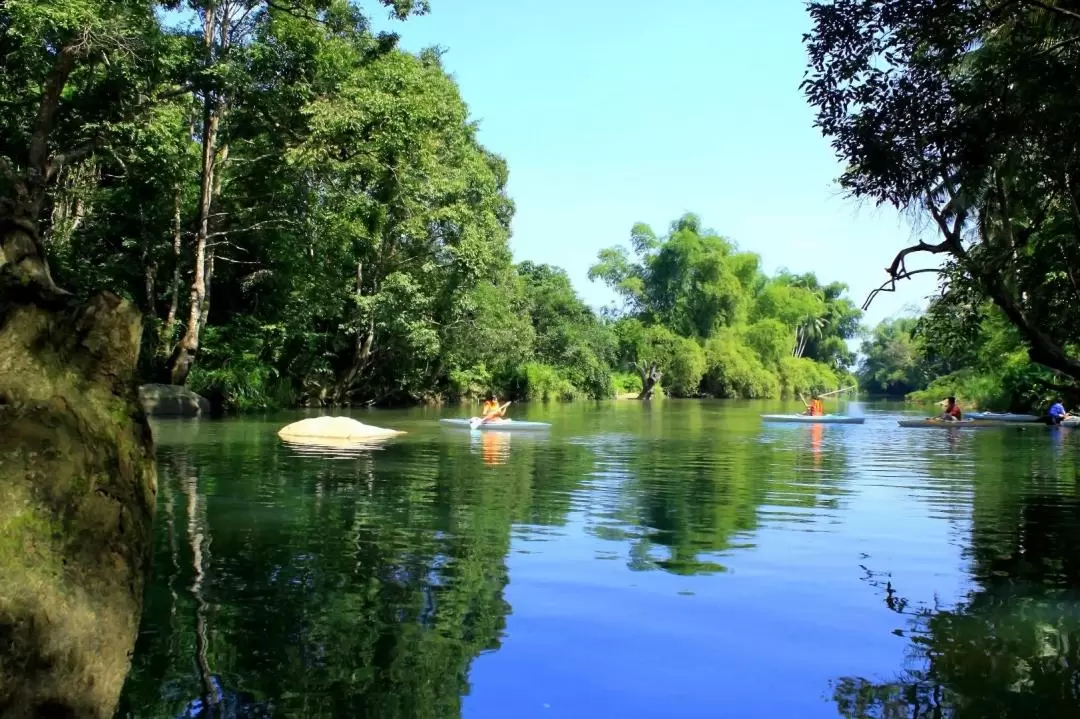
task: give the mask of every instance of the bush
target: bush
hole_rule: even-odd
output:
[[[765,398],[778,396],[780,391],[779,378],[767,369],[755,353],[745,345],[734,331],[726,330],[707,342],[705,349],[707,367],[702,386],[707,393],[719,398]]]
[[[572,351],[569,366],[561,369],[560,374],[567,379],[577,392],[591,399],[606,399],[612,397],[615,392],[611,373],[607,365],[599,359],[593,351],[585,346]]]
[[[633,393],[637,394],[641,392],[643,388],[642,380],[639,374],[627,372],[615,372],[611,377],[614,389],[617,394],[626,394]]]
[[[527,401],[573,400],[579,397],[580,391],[554,367],[541,363],[529,362],[521,365],[503,379],[503,386],[506,395],[518,400]]]
[[[781,389],[784,396],[793,397],[800,395],[808,395],[835,390],[839,388],[839,378],[833,370],[822,364],[807,358],[784,357],[780,363],[780,375]]]
[[[230,326],[222,327],[206,327],[202,338],[204,348],[188,379],[188,388],[206,397],[217,408],[231,412],[267,410],[294,405],[296,398],[291,382],[281,377],[271,363],[262,335],[255,328]]]
[[[1054,393],[1046,389],[1047,384],[1053,382],[1053,375],[1047,370],[1029,361],[1026,350],[1020,349],[1004,354],[995,370],[963,369],[935,379],[926,389],[911,393],[907,397],[910,401],[926,403],[938,402],[950,395],[956,396],[962,407],[967,410],[1041,412],[1054,397]]]
[[[675,396],[688,397],[700,395],[702,378],[706,368],[706,360],[704,351],[696,341],[686,338],[679,337],[675,350],[668,359],[664,368],[661,384]]]
[[[455,369],[450,371],[447,378],[449,387],[446,394],[455,399],[473,399],[485,396],[492,385],[492,375],[482,363],[466,369]]]

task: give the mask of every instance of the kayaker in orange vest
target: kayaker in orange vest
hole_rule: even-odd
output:
[[[824,410],[823,403],[819,396],[815,394],[812,397],[811,402],[807,405],[807,409],[804,414],[808,416],[824,416]]]
[[[492,392],[488,397],[483,406],[481,415],[485,422],[502,420],[510,403],[510,401],[500,406],[497,398]]]

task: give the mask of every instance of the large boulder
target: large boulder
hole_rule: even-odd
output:
[[[367,425],[351,418],[322,416],[304,419],[288,425],[277,432],[282,439],[296,443],[311,443],[340,445],[344,443],[358,442],[387,439],[404,433],[400,431]]]
[[[195,417],[209,414],[211,410],[210,402],[205,398],[183,386],[163,384],[146,384],[139,387],[138,392],[140,403],[145,413],[150,416],[174,416]]]
[[[66,297],[39,293],[0,263],[0,717],[60,716],[111,719],[128,670],[140,620],[144,582],[149,570],[156,482],[151,431],[136,398],[134,376],[142,326],[138,310],[114,295],[104,293],[83,304]]]

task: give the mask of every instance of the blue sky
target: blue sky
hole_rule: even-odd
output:
[[[857,304],[886,278],[884,269],[896,251],[916,237],[909,221],[888,208],[878,209],[843,198],[835,180],[841,169],[826,141],[812,126],[812,114],[798,88],[806,63],[801,37],[810,24],[801,1],[737,2],[730,0],[684,0],[678,3],[638,0],[579,2],[568,0],[431,0],[432,13],[400,23],[378,22],[379,27],[398,31],[408,51],[436,45],[448,50],[444,58],[481,128],[480,140],[510,163],[510,192],[517,206],[512,242],[515,258],[562,265],[588,303],[601,306],[614,298],[606,288],[587,279],[586,272],[601,248],[626,242],[632,224],[643,220],[660,232],[686,210],[701,214],[705,225],[762,256],[766,270],[814,271],[824,281],[846,281]],[[879,297],[866,315],[868,324],[923,304],[935,288],[934,275],[922,275],[902,284],[902,291]],[[929,266],[931,258],[912,259],[911,266]]]

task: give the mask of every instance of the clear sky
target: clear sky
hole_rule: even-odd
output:
[[[632,224],[642,220],[660,232],[685,211],[698,212],[705,225],[763,257],[766,270],[814,271],[822,281],[846,281],[857,304],[886,278],[884,270],[896,251],[916,237],[909,222],[887,207],[880,210],[843,198],[835,180],[841,169],[826,141],[812,126],[812,114],[798,87],[806,65],[801,36],[810,26],[802,1],[660,0],[431,0],[432,13],[400,23],[380,22],[376,26],[399,31],[404,49],[415,51],[435,44],[448,50],[444,58],[481,128],[481,142],[507,159],[510,171],[509,191],[516,204],[512,244],[516,258],[562,265],[588,303],[599,306],[614,299],[605,287],[586,278],[599,249],[627,241]],[[919,305],[936,289],[933,274],[903,282],[897,294],[880,295],[866,316],[868,324]],[[910,266],[929,266],[929,257],[911,260]]]

